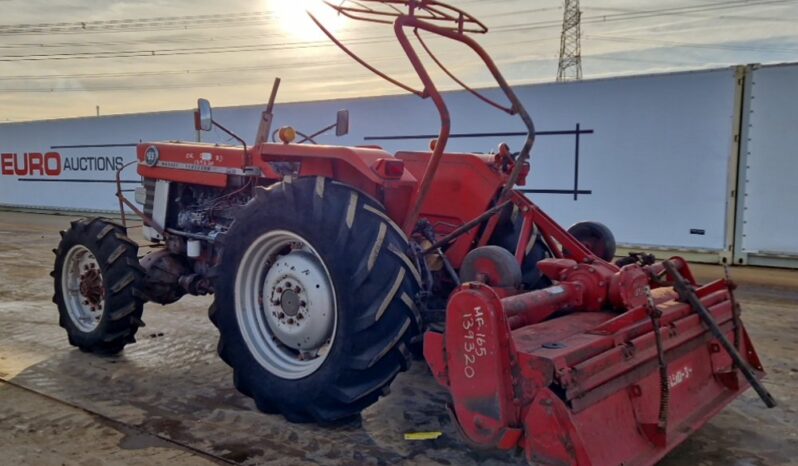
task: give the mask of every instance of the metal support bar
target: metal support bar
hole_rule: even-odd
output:
[[[215,242],[215,239],[211,237],[206,235],[188,232],[183,231],[171,228],[167,228],[166,231],[169,233],[179,236],[185,237],[191,239],[206,241],[211,243]]]
[[[446,246],[461,236],[488,219],[497,213],[512,201],[508,200],[497,205],[470,221],[462,225],[443,238],[434,243],[422,252],[422,255],[426,255],[432,252],[436,252],[438,249]]]
[[[460,286],[461,283],[458,275],[448,259],[443,251],[439,247],[436,251],[441,259],[446,270],[452,280],[456,286]]]
[[[270,133],[273,120],[273,109],[279,87],[281,81],[280,77],[276,77],[271,91],[266,110],[261,114],[261,118],[255,140],[255,145],[258,145],[267,142]]]
[[[409,9],[408,14],[390,14],[397,17],[393,23],[395,33],[399,42],[424,86],[423,91],[418,91],[394,79],[370,65],[346,47],[309,12],[311,19],[334,43],[357,62],[384,79],[422,98],[431,98],[440,114],[441,127],[437,141],[428,162],[418,188],[413,194],[409,204],[409,211],[402,226],[406,234],[412,234],[424,203],[428,194],[447,142],[451,127],[449,112],[442,97],[403,29],[422,30],[463,43],[473,50],[482,60],[511,104],[508,110],[518,114],[528,131],[526,139],[513,168],[496,202],[500,203],[508,196],[514,187],[528,158],[535,139],[535,127],[532,119],[487,52],[473,39],[465,35],[464,22],[480,24],[472,17],[465,15],[462,11],[446,6],[450,10],[457,11],[459,24],[456,29],[432,24],[414,15],[416,7],[427,12],[442,14],[436,7],[445,5],[432,2],[417,4],[414,0],[407,3]],[[337,6],[328,2],[326,3],[345,15],[353,13],[353,9]],[[375,20],[354,15],[353,19]],[[365,9],[362,13],[375,13],[374,9]],[[444,17],[433,16],[422,17],[428,20]]]
[[[579,167],[580,145],[580,124],[578,123],[576,124],[575,145],[575,155],[574,178],[574,186],[573,199],[575,202],[578,198],[579,188]]]
[[[425,200],[431,188],[434,177],[443,155],[448,139],[451,127],[450,114],[443,98],[408,38],[404,30],[407,21],[416,18],[400,16],[394,21],[394,33],[424,86],[424,95],[430,97],[438,110],[441,126],[440,132],[428,161],[423,175],[416,190],[413,194],[410,201],[410,210],[404,221],[403,229],[408,236],[413,233]],[[416,24],[419,28],[425,24]]]
[[[736,300],[733,293],[737,286],[731,279],[728,265],[724,264],[724,277],[729,288],[733,292],[730,294],[733,313],[732,313],[734,328],[734,346],[739,351],[741,350],[742,340],[742,323],[740,318],[741,314],[741,308],[739,304]]]
[[[341,42],[312,14],[309,11],[308,14],[313,21],[331,41],[354,60],[375,74],[389,82],[405,90],[422,98],[426,98],[428,96],[423,92],[415,89],[389,76],[385,73],[377,69],[369,64],[364,60],[353,52]]]
[[[437,57],[431,50],[421,36],[417,28],[413,31],[417,39],[432,60],[453,80],[465,90],[467,91],[484,102],[510,115],[514,115],[516,113],[512,108],[506,107],[488,98],[481,93],[472,88],[456,77]]]
[[[652,324],[654,332],[657,351],[660,380],[660,402],[657,428],[663,433],[667,432],[668,417],[670,396],[670,386],[668,374],[668,368],[661,331],[660,319],[662,314],[661,310],[657,308],[652,295],[650,287],[646,286],[645,290],[647,301],[647,308]]]
[[[139,162],[135,160],[125,164],[116,171],[115,179],[116,183],[116,195],[119,201],[122,223],[125,228],[127,227],[126,219],[126,215],[124,210],[124,206],[129,207],[137,216],[141,218],[144,224],[156,230],[161,236],[165,236],[165,232],[164,229],[126,198],[123,193],[124,192],[121,188],[121,173],[124,169],[133,164]]]
[[[768,408],[772,408],[776,406],[776,401],[755,375],[752,369],[739,353],[731,342],[727,339],[709,311],[706,308],[696,294],[694,290],[686,281],[675,266],[669,261],[662,262],[675,282],[674,287],[681,299],[689,303],[695,311],[701,318],[714,336],[721,344],[732,359],[736,366],[743,374],[746,379],[754,389]]]
[[[316,144],[314,138],[336,127],[337,126],[336,122],[310,135],[303,135],[297,131],[297,133],[304,137],[295,144],[301,144],[307,141],[310,141]]]

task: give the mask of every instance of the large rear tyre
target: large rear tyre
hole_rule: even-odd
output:
[[[385,393],[398,372],[408,369],[410,359],[409,346],[419,337],[421,322],[413,300],[419,289],[419,275],[406,255],[407,241],[400,229],[383,213],[378,203],[348,186],[319,177],[287,181],[259,189],[254,199],[241,210],[223,241],[223,251],[210,318],[220,331],[218,350],[221,358],[233,368],[235,388],[254,399],[259,409],[271,413],[281,413],[290,421],[332,422],[355,416]]]
[[[84,351],[105,354],[118,353],[127,344],[135,341],[134,335],[141,323],[144,299],[138,288],[144,275],[137,258],[138,245],[127,236],[124,227],[107,219],[99,218],[72,221],[69,229],[61,232],[62,238],[55,252],[56,257],[53,273],[55,293],[52,300],[58,307],[60,325],[66,330],[70,344]]]

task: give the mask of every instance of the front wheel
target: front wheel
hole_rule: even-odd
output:
[[[399,228],[384,214],[379,204],[350,187],[322,178],[303,178],[260,189],[254,199],[242,209],[225,238],[215,299],[209,314],[220,333],[218,353],[234,370],[234,382],[239,391],[254,398],[259,410],[283,414],[288,420],[330,422],[356,415],[383,395],[396,375],[410,365],[409,347],[420,333],[420,322],[414,301],[419,289],[419,275],[406,255],[407,242]]]
[[[55,252],[56,256],[53,273],[55,293],[52,300],[58,307],[60,325],[66,330],[70,344],[88,352],[111,354],[121,351],[126,344],[134,342],[134,335],[142,323],[140,319],[143,311],[143,296],[139,290],[143,274],[137,258],[138,245],[127,237],[124,227],[107,219],[99,218],[72,221],[69,229],[61,232],[62,238]]]

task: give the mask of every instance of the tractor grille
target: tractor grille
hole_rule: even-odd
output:
[[[143,211],[147,217],[152,218],[153,216],[153,212],[155,192],[156,180],[148,178],[143,178],[142,183],[145,189],[146,194],[144,206]]]

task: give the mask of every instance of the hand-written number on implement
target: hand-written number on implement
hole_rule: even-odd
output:
[[[476,377],[474,366],[477,358],[486,356],[487,352],[485,345],[486,343],[485,336],[482,330],[485,325],[484,314],[480,306],[474,307],[474,313],[466,313],[462,315],[462,324],[465,331],[464,338],[464,360],[465,358],[464,373],[468,379]]]

